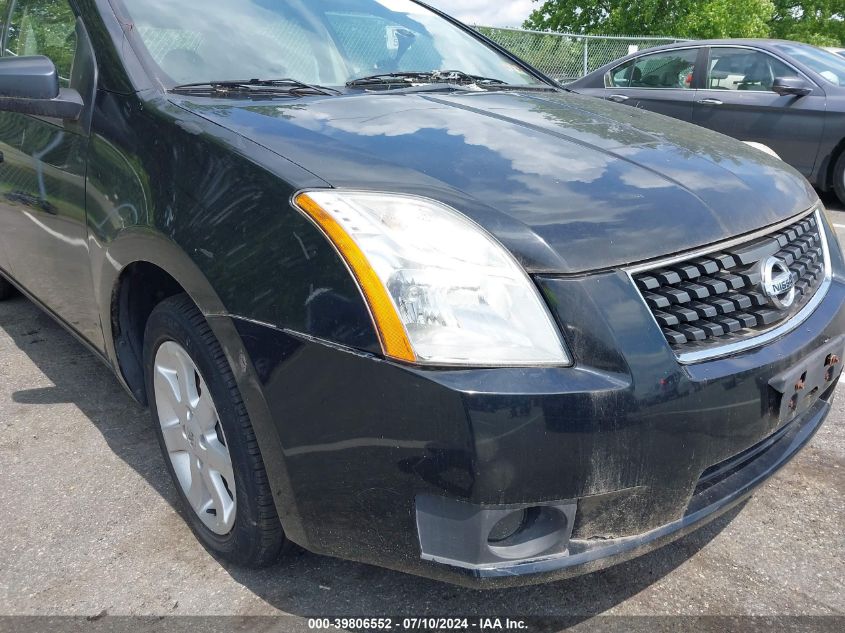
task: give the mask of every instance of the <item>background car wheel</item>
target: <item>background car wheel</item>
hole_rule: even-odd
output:
[[[837,196],[840,201],[845,205],[845,151],[839,157],[834,167],[834,189]]]
[[[1,277],[0,278],[0,302],[8,299],[15,295],[16,291],[13,285]]]
[[[253,567],[265,566],[276,561],[287,543],[276,511],[256,438],[234,378],[220,346],[202,315],[186,295],[166,299],[154,309],[147,324],[144,342],[144,357],[147,390],[153,420],[166,463],[181,498],[187,521],[201,542],[213,553],[236,564]]]

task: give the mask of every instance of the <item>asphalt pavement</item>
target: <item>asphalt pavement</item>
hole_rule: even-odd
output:
[[[560,615],[586,619],[599,614],[634,615],[845,615],[845,399],[839,398],[830,417],[809,446],[744,505],[698,531],[649,555],[595,574],[543,586],[481,592],[297,551],[272,569],[250,571],[216,561],[197,542],[174,508],[178,498],[165,470],[148,415],[123,392],[107,368],[27,300],[18,298],[0,305],[0,541],[0,614],[5,615],[273,615],[290,614],[289,622],[302,624],[310,617],[348,615]],[[841,239],[845,242],[845,208],[826,199]]]

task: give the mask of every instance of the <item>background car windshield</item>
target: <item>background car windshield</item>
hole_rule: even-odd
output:
[[[153,60],[173,82],[179,84],[213,80],[294,78],[307,83],[340,86],[353,79],[375,74],[406,71],[460,70],[469,74],[499,79],[510,84],[537,84],[537,80],[505,57],[436,14],[409,0],[184,0],[123,0],[129,16]]]
[[[795,44],[776,44],[777,48],[804,64],[833,84],[840,86],[845,86],[845,59],[831,52],[811,46]]]

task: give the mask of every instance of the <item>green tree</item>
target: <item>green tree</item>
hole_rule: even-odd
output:
[[[678,2],[671,0],[533,0],[542,3],[540,7],[532,12],[525,24],[527,28],[589,34],[594,33],[618,33],[643,35],[668,34],[670,26],[675,26],[678,5],[689,5],[689,0]]]
[[[534,11],[526,22],[527,28],[585,33],[644,35],[663,35],[700,38],[715,37],[763,37],[769,34],[768,22],[772,19],[775,9],[773,0],[534,0],[543,4]]]
[[[526,28],[590,34],[626,34],[639,36],[658,35],[695,38],[769,37],[800,40],[820,45],[845,45],[845,2],[841,0],[550,0],[534,0],[539,6],[525,22]]]
[[[804,41],[818,45],[845,46],[845,3],[841,0],[812,0],[808,1],[784,0],[774,0],[775,12],[771,24],[772,37]]]
[[[772,18],[775,8],[773,0],[706,0],[692,3],[691,10],[681,17],[677,29],[685,37],[701,39],[714,38],[769,37],[770,32],[769,22]]]

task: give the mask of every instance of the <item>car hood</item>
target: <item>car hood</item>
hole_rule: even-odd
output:
[[[454,206],[492,232],[531,272],[578,273],[630,264],[720,241],[781,221],[811,207],[818,199],[804,178],[786,164],[730,138],[670,118],[569,93],[428,92],[395,94],[371,93],[289,101],[253,102],[171,97],[176,104],[233,131],[298,164],[331,185],[424,195]]]

